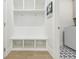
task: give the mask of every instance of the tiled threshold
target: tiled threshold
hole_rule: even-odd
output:
[[[60,48],[60,59],[76,59],[76,51],[69,48],[65,46],[64,46]]]
[[[53,59],[47,51],[13,51],[9,53],[9,55],[4,59]]]

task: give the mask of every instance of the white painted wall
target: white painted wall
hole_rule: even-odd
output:
[[[21,12],[16,11],[15,13],[14,11],[14,25],[17,26],[24,26],[22,27],[26,26],[24,27],[31,26],[40,26],[44,25],[45,19],[45,15],[44,11],[21,11],[23,12],[19,11]]]
[[[11,38],[16,39],[47,39],[45,28],[44,26],[36,27],[30,26],[32,27],[27,26],[29,27],[23,27],[19,26],[21,27],[16,27],[14,28],[14,32],[12,33],[14,33],[11,37]]]
[[[6,31],[7,27],[8,26],[4,27],[3,28],[4,32],[3,33],[3,44],[4,42],[3,47],[3,48],[7,48],[6,47],[7,35],[7,29]],[[3,0],[4,4],[2,5],[4,6],[3,9],[4,12],[3,13],[4,18],[3,22],[5,25],[7,21],[6,17],[7,11],[6,3],[6,0]],[[3,54],[4,58],[6,55],[6,51],[4,51],[4,56]]]
[[[60,53],[59,55],[60,50],[59,52],[60,42],[59,44],[60,39],[58,27],[59,25],[58,18],[59,20],[58,16],[59,17],[58,13],[59,15],[58,10],[59,6],[58,8],[59,4],[58,6],[59,3],[58,0],[47,0],[47,4],[46,7],[48,5],[50,1],[53,1],[53,13],[51,18],[48,18],[47,16],[47,25],[46,23],[47,27],[48,39],[48,48],[49,52],[52,56],[54,59],[59,59],[59,58]]]
[[[6,50],[4,56],[4,57],[7,56],[10,51],[11,45],[10,47],[11,44],[11,40],[10,42],[9,38],[12,34],[13,29],[12,18],[12,14],[11,16],[12,12],[12,5],[11,7],[12,3],[12,0],[4,0],[4,21],[5,25],[4,30],[4,47]]]
[[[60,36],[61,36],[60,39],[61,39],[60,41],[61,45],[60,43],[61,47],[63,44],[63,31],[65,27],[72,26],[74,24],[73,21],[73,4],[72,0],[60,0],[59,3],[59,20],[61,29],[60,33],[61,31]]]
[[[72,0],[73,2],[73,17],[76,17],[76,0]]]

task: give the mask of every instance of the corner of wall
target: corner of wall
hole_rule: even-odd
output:
[[[4,57],[5,59],[11,51],[11,49],[9,48],[7,49],[6,50]]]
[[[49,47],[48,46],[48,51],[52,58],[55,59],[60,59],[59,56],[56,56],[56,52],[55,52]]]

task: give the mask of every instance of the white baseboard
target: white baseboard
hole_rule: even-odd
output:
[[[53,59],[60,59],[59,56],[56,56],[56,53],[53,51],[54,50],[48,47],[48,51],[50,55],[51,55]]]
[[[48,49],[44,49],[36,48],[12,48],[11,51],[48,51]]]
[[[3,58],[7,58],[5,57],[9,55],[8,54],[12,51],[9,49],[7,49],[4,56],[3,57]]]

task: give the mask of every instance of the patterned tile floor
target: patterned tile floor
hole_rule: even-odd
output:
[[[76,59],[76,51],[73,50],[69,48],[64,46],[65,47],[61,47],[60,50],[60,59]]]

